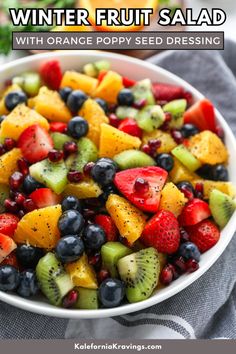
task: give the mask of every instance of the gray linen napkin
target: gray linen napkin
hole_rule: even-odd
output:
[[[236,338],[236,289],[235,285],[236,279],[236,238],[234,237],[224,253],[211,269],[192,285],[170,299],[160,304],[136,313],[120,317],[97,320],[68,320],[50,318],[25,312],[4,304],[0,302],[0,338],[39,338],[43,339],[54,338],[70,338],[97,339],[101,338],[128,339],[201,338],[205,339],[216,338]],[[227,42],[224,52],[206,51],[173,51],[165,52],[150,59],[150,61],[180,76],[197,88],[211,100],[227,120],[232,129],[236,132],[236,43]]]

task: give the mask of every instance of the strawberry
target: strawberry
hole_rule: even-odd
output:
[[[161,101],[166,101],[168,102],[176,99],[185,98],[185,91],[182,87],[169,84],[161,83],[154,83],[153,86],[153,93],[156,100]]]
[[[62,122],[51,122],[50,125],[50,131],[53,132],[65,133],[65,132],[67,128],[67,124],[66,124]]]
[[[141,138],[142,136],[142,131],[139,127],[137,123],[134,119],[129,118],[125,118],[127,119],[121,120],[123,121],[119,124],[118,129],[126,133],[136,137]]]
[[[2,213],[4,214],[0,214],[0,233],[12,237],[14,234],[16,228],[19,221],[18,217],[15,216],[15,215],[8,213]]]
[[[14,267],[18,269],[19,269],[19,266],[17,258],[15,253],[14,251],[10,253],[1,263],[1,265],[9,265]]]
[[[206,99],[202,99],[189,108],[184,114],[184,122],[185,124],[190,123],[195,125],[198,129],[202,131],[205,130],[210,130],[214,132],[216,132],[216,125],[214,107],[212,103],[208,100]]]
[[[45,129],[38,125],[33,125],[24,130],[20,137],[18,141],[18,146],[21,150],[24,158],[31,163],[35,163],[44,159],[48,156],[49,151],[53,149],[53,142],[51,137]]]
[[[187,226],[194,225],[200,222],[205,219],[209,218],[211,216],[211,212],[208,204],[200,199],[195,198],[195,199],[190,200],[185,206],[182,211],[181,215],[179,217],[179,221],[181,226]]]
[[[59,204],[60,202],[60,197],[51,190],[52,189],[46,188],[40,188],[31,193],[29,197],[34,203],[37,207],[38,208],[42,208]]]
[[[136,83],[137,82],[133,80],[128,78],[129,77],[124,77],[122,78],[123,80],[123,84],[125,88],[129,88],[135,85]]]
[[[154,213],[158,211],[159,204],[160,200],[161,191],[164,185],[168,175],[166,171],[159,167],[145,167],[143,168],[136,168],[130,169],[116,173],[114,180],[114,183],[119,191],[132,203],[142,210],[148,212]]]
[[[180,241],[180,232],[178,222],[174,214],[168,211],[164,210],[160,210],[158,213],[149,220],[145,227],[142,235],[140,241],[144,243],[148,247],[155,247],[158,251],[162,253],[171,254],[175,253],[178,249]]]
[[[98,75],[98,79],[97,77],[99,83],[101,83],[105,76],[106,76],[107,72],[107,70],[101,70]]]
[[[214,246],[218,241],[220,237],[220,232],[217,226],[212,222],[208,220],[205,220],[193,226],[186,227],[186,231],[187,231],[190,237],[190,241],[194,243],[197,246],[201,253],[205,252]]]
[[[0,263],[15,249],[16,249],[17,246],[11,237],[8,236],[1,233],[0,234]]]
[[[40,74],[43,80],[49,88],[54,89],[52,90],[57,90],[60,88],[60,84],[63,76],[60,64],[58,60],[51,60],[47,62],[42,64],[40,68]]]
[[[111,217],[107,215],[104,215],[100,214],[95,216],[95,223],[102,227],[102,228],[104,231],[105,232],[107,241],[117,241],[118,235],[118,231]]]

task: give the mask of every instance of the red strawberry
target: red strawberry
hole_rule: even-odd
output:
[[[102,227],[105,232],[107,240],[108,241],[116,241],[118,236],[118,231],[111,217],[107,215],[104,215],[100,214],[95,216],[95,223]]]
[[[0,263],[15,249],[16,249],[17,246],[11,237],[8,236],[1,233],[0,234]]]
[[[53,142],[51,137],[45,129],[38,125],[32,125],[25,130],[20,136],[18,141],[18,145],[20,148],[24,157],[28,161],[31,163],[35,163],[44,159],[48,156],[49,151],[53,149]]]
[[[29,198],[32,199],[32,200],[37,207],[38,208],[44,208],[44,207],[56,205],[60,203],[61,198],[50,189],[48,188],[41,188],[34,191],[34,192],[30,194]]]
[[[58,90],[60,88],[60,84],[63,76],[60,64],[58,60],[51,60],[41,65],[40,70],[40,74],[43,80],[46,84],[49,87],[54,90]]]
[[[15,215],[8,213],[2,213],[4,214],[0,214],[0,233],[12,237],[14,234],[16,228],[19,221],[18,217],[15,216]]]
[[[133,80],[128,78],[129,77],[123,77],[123,84],[125,88],[129,88],[135,85],[136,83],[137,82]]]
[[[65,133],[65,132],[67,128],[67,124],[66,124],[62,122],[51,122],[50,125],[50,131],[53,132]]]
[[[173,213],[165,210],[160,210],[157,214],[150,219],[146,225],[140,240],[142,242],[149,247],[155,247],[159,252],[164,253],[171,254],[175,253],[178,249],[180,241],[180,234],[178,222]]]
[[[166,101],[168,102],[176,99],[185,98],[185,91],[182,87],[169,84],[161,83],[154,83],[153,86],[153,92],[156,100],[161,101]]]
[[[216,132],[216,125],[214,107],[212,103],[208,100],[206,99],[202,99],[189,108],[184,114],[184,123],[189,123],[193,124],[201,130],[201,131],[206,130],[210,130],[214,132]]]
[[[18,269],[19,267],[18,261],[16,255],[14,251],[10,253],[1,263],[1,265],[9,265],[14,267]]]
[[[159,204],[160,200],[161,191],[164,185],[168,175],[166,171],[159,167],[146,167],[144,168],[136,168],[130,169],[116,173],[114,180],[115,185],[118,189],[126,198],[140,209],[149,212],[154,213],[158,211]],[[143,193],[142,190],[141,185],[143,185]]]
[[[119,124],[118,129],[126,133],[136,137],[141,138],[142,136],[142,131],[139,127],[137,123],[134,119],[129,118],[125,118],[127,119],[121,120],[123,121]]]
[[[186,229],[189,234],[190,238],[190,241],[194,243],[199,249],[202,254],[214,246],[218,241],[220,237],[220,232],[218,228],[215,224],[208,220],[205,220],[195,225],[187,227]]]
[[[183,226],[187,226],[194,225],[200,222],[205,219],[209,218],[211,216],[211,212],[208,204],[200,199],[195,198],[188,202],[183,209],[181,214],[179,217],[179,221],[182,227]]]

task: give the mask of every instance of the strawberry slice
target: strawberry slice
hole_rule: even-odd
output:
[[[154,247],[160,252],[168,254],[174,254],[178,249],[180,241],[180,234],[178,222],[174,214],[168,211],[164,210],[160,210],[157,214],[150,219],[146,225],[142,235],[140,239],[141,242],[148,247]]]
[[[53,132],[65,133],[65,132],[67,128],[67,124],[62,122],[51,122],[50,125],[50,131]]]
[[[8,236],[1,233],[0,234],[0,264],[15,248],[16,250],[17,245],[16,244],[11,237]]]
[[[193,226],[186,227],[186,231],[187,231],[190,237],[190,241],[194,243],[197,246],[201,253],[205,252],[214,246],[218,241],[220,237],[220,232],[217,226],[212,222],[208,220],[205,220]]]
[[[95,223],[102,227],[106,235],[107,242],[108,241],[117,241],[118,235],[118,230],[111,217],[107,215],[104,215],[100,214],[95,216]]]
[[[142,210],[148,212],[153,213],[157,212],[159,206],[161,191],[166,181],[168,174],[166,171],[159,167],[147,167],[143,168],[136,168],[130,169],[116,173],[114,180],[114,183],[119,191],[132,203]],[[139,180],[141,179],[144,183],[145,188],[143,190],[136,188],[137,184],[137,179]]]
[[[4,214],[0,214],[0,233],[12,237],[14,234],[16,228],[19,221],[18,217],[15,216],[15,215],[8,213],[2,213]]]
[[[168,102],[176,99],[185,98],[185,91],[182,87],[169,84],[161,83],[154,83],[153,86],[153,93],[156,100],[161,101],[166,101]]]
[[[37,208],[42,208],[59,204],[61,200],[60,196],[54,193],[51,189],[47,188],[40,188],[31,193],[29,197],[30,198],[32,199]]]
[[[123,84],[125,88],[129,88],[135,85],[136,83],[136,81],[128,78],[129,77],[123,77],[122,80],[123,80]]]
[[[129,118],[125,118],[127,119],[121,120],[123,121],[119,124],[118,129],[126,133],[136,137],[141,138],[142,136],[142,131],[139,127],[137,123],[134,119]]]
[[[18,261],[16,256],[15,251],[11,252],[1,263],[1,265],[9,265],[14,267],[18,269],[19,269],[19,266]]]
[[[51,60],[47,62],[42,64],[40,68],[40,74],[43,80],[48,87],[54,90],[58,90],[60,88],[60,84],[63,76],[60,64],[58,60]]]
[[[53,142],[51,137],[45,129],[38,125],[32,125],[25,130],[20,136],[18,142],[18,146],[21,150],[23,155],[30,163],[34,163],[40,161],[44,159],[48,156],[49,151],[53,149]]]
[[[208,204],[200,199],[195,198],[188,202],[183,209],[181,214],[179,217],[179,221],[182,226],[187,226],[194,225],[200,222],[205,219],[209,218],[211,216],[211,212]]]
[[[214,132],[216,132],[216,125],[214,107],[212,103],[208,100],[206,99],[202,99],[189,108],[184,114],[184,122],[185,124],[190,123],[195,125],[198,129],[202,131],[205,130],[210,130]]]

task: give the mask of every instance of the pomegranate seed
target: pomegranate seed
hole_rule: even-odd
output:
[[[6,149],[4,145],[2,144],[0,144],[0,156],[4,155],[6,153]]]
[[[194,196],[191,190],[186,186],[181,186],[180,190],[185,196],[188,200],[192,200],[194,197]]]
[[[151,155],[151,149],[149,145],[147,144],[146,144],[142,146],[142,151],[147,154],[150,155]]]
[[[178,257],[176,260],[175,258],[174,265],[177,269],[180,274],[182,274],[186,272],[187,266],[186,268],[186,263],[183,257],[182,256]]]
[[[26,199],[26,197],[21,193],[16,193],[15,199],[15,203],[16,201],[17,205],[22,206],[24,202]]]
[[[165,122],[170,122],[172,119],[172,114],[170,112],[166,112],[165,115]]]
[[[99,284],[101,283],[106,279],[110,277],[110,273],[105,269],[101,269],[98,274],[97,276]]]
[[[10,190],[9,195],[12,200],[15,201],[15,199],[18,193],[17,191]]]
[[[85,165],[83,169],[83,173],[87,176],[89,177],[92,169],[95,164],[94,162],[89,162],[86,164]]]
[[[199,265],[197,261],[193,259],[190,259],[186,261],[186,267],[187,271],[191,273],[194,272],[199,269]]]
[[[10,178],[9,181],[10,188],[14,190],[18,190],[23,182],[24,178],[23,174],[20,172],[17,171],[13,173]]]
[[[162,270],[160,276],[160,282],[164,285],[169,285],[173,280],[173,271],[171,266],[170,265],[166,265]]]
[[[20,158],[17,162],[18,167],[21,173],[25,176],[29,174],[29,166],[27,160],[24,158]]]
[[[78,151],[78,147],[76,143],[72,141],[70,142],[66,142],[63,147],[64,153],[67,155],[75,153]]]
[[[23,217],[25,214],[24,210],[21,210],[18,212],[18,216],[20,219],[23,218]]]
[[[77,291],[73,290],[72,290],[64,297],[63,302],[63,307],[65,308],[69,308],[73,307],[76,303],[78,299],[78,295],[79,296]]]
[[[4,141],[4,145],[7,151],[9,151],[13,149],[16,145],[16,143],[14,139],[10,138],[6,138]]]
[[[6,199],[4,202],[5,209],[9,212],[13,213],[17,213],[18,211],[18,207],[16,202],[9,199]]]
[[[118,128],[119,125],[121,121],[114,113],[111,113],[109,116],[109,121],[110,125],[111,125],[116,128]]]
[[[37,209],[37,207],[33,201],[32,199],[26,199],[23,203],[24,210],[27,212],[30,212],[36,209]]]
[[[94,255],[89,256],[88,260],[89,264],[95,266],[93,265],[97,265],[101,260],[101,256],[100,253],[97,253]]]
[[[142,178],[137,178],[135,181],[134,188],[136,192],[142,194],[146,194],[149,190],[149,185],[148,181]]]
[[[195,196],[200,199],[204,198],[203,197],[204,191],[204,187],[203,183],[199,182],[197,184],[196,182],[195,189]]]
[[[155,156],[156,152],[157,154],[157,149],[161,147],[161,141],[157,139],[152,139],[148,141],[148,145],[149,145],[151,151],[151,155],[154,156]]]
[[[64,155],[63,151],[59,151],[59,150],[54,149],[50,151],[49,151],[48,155],[48,159],[52,162],[58,162],[63,159]]]
[[[133,107],[137,109],[141,109],[147,104],[147,100],[143,98],[144,99],[141,99],[133,104]]]
[[[162,131],[169,131],[170,126],[169,128],[169,122],[167,121],[165,122],[164,122],[160,128]]]
[[[94,210],[90,209],[84,209],[83,211],[83,215],[86,220],[88,221],[94,218],[96,214]]]
[[[180,233],[181,241],[182,243],[187,242],[190,240],[189,234],[182,228],[180,229]]]
[[[216,129],[216,133],[220,139],[224,141],[224,138],[225,136],[223,128],[219,126],[217,126]]]
[[[77,171],[69,171],[67,175],[67,177],[69,181],[69,182],[74,183],[78,183],[82,181],[83,179],[83,174],[81,172]]]
[[[176,130],[172,130],[171,133],[171,135],[177,144],[182,144],[182,143],[184,139],[180,131]]]
[[[110,113],[114,113],[116,111],[117,107],[117,105],[116,104],[112,104],[110,105],[109,105],[108,109]]]

